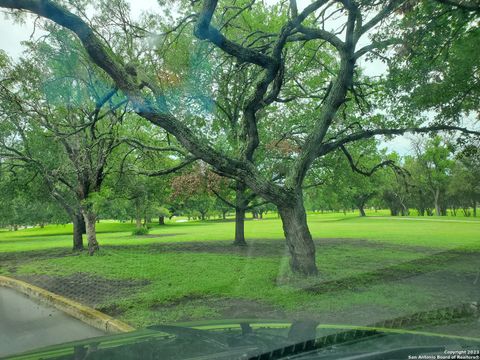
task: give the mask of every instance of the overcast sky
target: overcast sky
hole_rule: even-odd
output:
[[[15,24],[10,20],[1,15],[0,24],[0,49],[4,50],[11,58],[18,59],[24,49],[21,42],[29,39],[34,31],[34,18],[32,15],[25,24]],[[159,9],[158,4],[156,0],[130,0],[132,11],[132,15],[137,18],[143,11],[151,12]],[[410,140],[405,137],[398,137],[391,141],[384,143],[390,150],[395,151],[401,154],[405,154],[410,152]],[[366,74],[374,76],[383,74],[386,69],[385,64],[378,61],[372,63],[363,61],[359,65],[364,69]],[[297,0],[300,9],[310,2],[308,0]],[[35,37],[42,33],[36,28]],[[364,45],[369,39],[364,39]],[[271,2],[276,0],[266,0]]]

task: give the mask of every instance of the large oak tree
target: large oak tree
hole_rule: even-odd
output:
[[[379,28],[396,24],[397,11],[404,2],[399,0],[382,1],[314,0],[301,10],[295,0],[272,7],[262,8],[264,15],[256,19],[259,4],[243,2],[237,6],[215,0],[194,1],[187,18],[194,20],[196,37],[214,46],[213,56],[223,56],[236,59],[239,64],[247,64],[258,71],[258,76],[251,86],[239,123],[242,135],[240,152],[234,153],[224,150],[219,143],[188,121],[184,111],[179,110],[169,102],[169,93],[157,83],[171,73],[148,73],[148,67],[144,67],[140,58],[133,62],[128,56],[128,49],[119,54],[80,12],[58,2],[43,0],[0,0],[0,7],[31,12],[51,20],[75,33],[95,64],[107,73],[120,91],[128,98],[136,113],[172,134],[189,152],[213,166],[217,172],[242,182],[263,198],[278,207],[291,257],[291,270],[303,274],[316,274],[315,249],[308,227],[303,202],[302,185],[312,164],[318,159],[353,142],[379,135],[399,135],[408,132],[427,132],[443,130],[471,131],[453,124],[426,125],[413,119],[399,120],[376,113],[361,106],[368,95],[367,88],[357,70],[357,61],[368,54],[395,44],[402,34],[400,28],[390,36],[381,38],[374,36]],[[262,136],[268,129],[260,114],[275,109],[278,114],[303,115],[308,117],[308,126],[299,138],[300,144],[288,167],[277,173],[265,170],[262,162],[257,162],[256,153],[265,140]],[[360,122],[346,122],[341,112],[354,99],[362,116]],[[331,53],[335,59],[333,66],[325,66],[311,50],[311,46]],[[292,52],[310,59],[306,68],[298,72],[290,56]],[[309,76],[322,71],[329,73],[321,87],[308,84]],[[235,29],[235,20],[240,16],[249,19],[249,26]],[[301,90],[291,93],[292,87]],[[284,129],[288,134],[293,129]]]

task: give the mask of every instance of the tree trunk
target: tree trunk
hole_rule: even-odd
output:
[[[91,257],[94,253],[94,252],[99,250],[99,245],[96,238],[96,214],[90,208],[86,208],[81,210],[85,221],[87,238],[88,244],[88,250]]]
[[[279,210],[282,221],[283,228],[288,248],[291,256],[290,265],[292,272],[304,275],[316,275],[318,272],[315,261],[315,247],[307,223],[306,212],[304,207],[302,194],[299,192],[294,198],[288,206],[279,206]]]
[[[361,217],[365,217],[366,215],[364,208],[364,206],[362,203],[360,206],[359,204],[358,210],[359,208],[359,212]]]
[[[247,244],[245,240],[244,228],[246,208],[249,202],[245,198],[245,186],[242,182],[237,182],[236,185],[235,208],[235,238],[233,244],[239,246],[246,246]]]
[[[83,216],[81,212],[81,210],[79,210],[79,216],[78,214],[79,223],[82,233],[82,234],[86,234],[86,224]]]
[[[245,240],[244,229],[245,212],[245,208],[241,208],[237,207],[235,210],[235,239],[233,243],[234,245],[241,246],[246,246],[247,244]]]
[[[439,189],[436,189],[434,196],[435,216],[442,216],[439,202],[440,193]]]
[[[473,200],[473,205],[472,203],[473,207],[473,216],[476,217],[477,215],[477,205],[476,200]]]
[[[158,224],[161,225],[165,225],[165,216],[161,215],[163,216],[159,216]]]
[[[139,201],[138,197],[135,201],[135,220],[136,228],[138,229],[142,227],[142,213],[139,202]]]
[[[80,214],[75,214],[72,219],[73,225],[73,250],[76,251],[80,251],[84,250],[83,238],[83,234],[85,230],[85,222],[82,215]]]

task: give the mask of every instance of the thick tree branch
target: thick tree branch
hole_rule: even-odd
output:
[[[229,40],[219,31],[211,25],[213,15],[217,6],[217,0],[205,0],[197,21],[195,28],[195,35],[202,40],[208,40],[228,54],[233,56],[243,62],[246,62],[258,65],[264,68],[268,68],[274,63],[274,59],[266,55],[246,47],[243,47]]]
[[[436,126],[421,127],[415,128],[381,129],[365,130],[354,133],[332,142],[325,143],[319,146],[317,156],[321,156],[337,149],[346,144],[356,141],[373,137],[377,135],[402,135],[406,133],[426,133],[442,131],[458,131],[465,134],[475,135],[480,136],[480,131],[469,130],[469,129],[463,127],[446,125],[434,125]]]
[[[339,39],[336,35],[328,31],[322,29],[312,28],[308,28],[299,24],[298,28],[299,34],[292,35],[288,38],[288,42],[306,41],[318,39],[323,40],[329,43],[333,46],[338,50],[341,51],[344,45],[343,41]]]
[[[131,90],[134,86],[130,77],[123,67],[113,60],[109,52],[96,36],[92,30],[81,18],[62,7],[49,0],[0,0],[0,7],[21,10],[26,10],[51,20],[60,25],[71,30],[78,36],[87,52],[94,62],[108,73],[121,89],[126,89]]]

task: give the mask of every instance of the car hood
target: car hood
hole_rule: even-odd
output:
[[[57,345],[9,357],[8,359],[24,360],[43,359],[80,359],[84,360],[101,359],[196,359],[248,359],[260,358],[261,354],[271,353],[276,349],[292,348],[291,352],[300,347],[312,346],[316,349],[332,349],[344,351],[345,355],[353,352],[357,353],[362,351],[383,350],[407,346],[434,347],[447,351],[451,349],[480,348],[480,338],[465,337],[434,333],[397,329],[339,324],[320,324],[309,321],[298,322],[254,319],[221,320],[194,322],[154,326],[132,332],[99,337]]]

